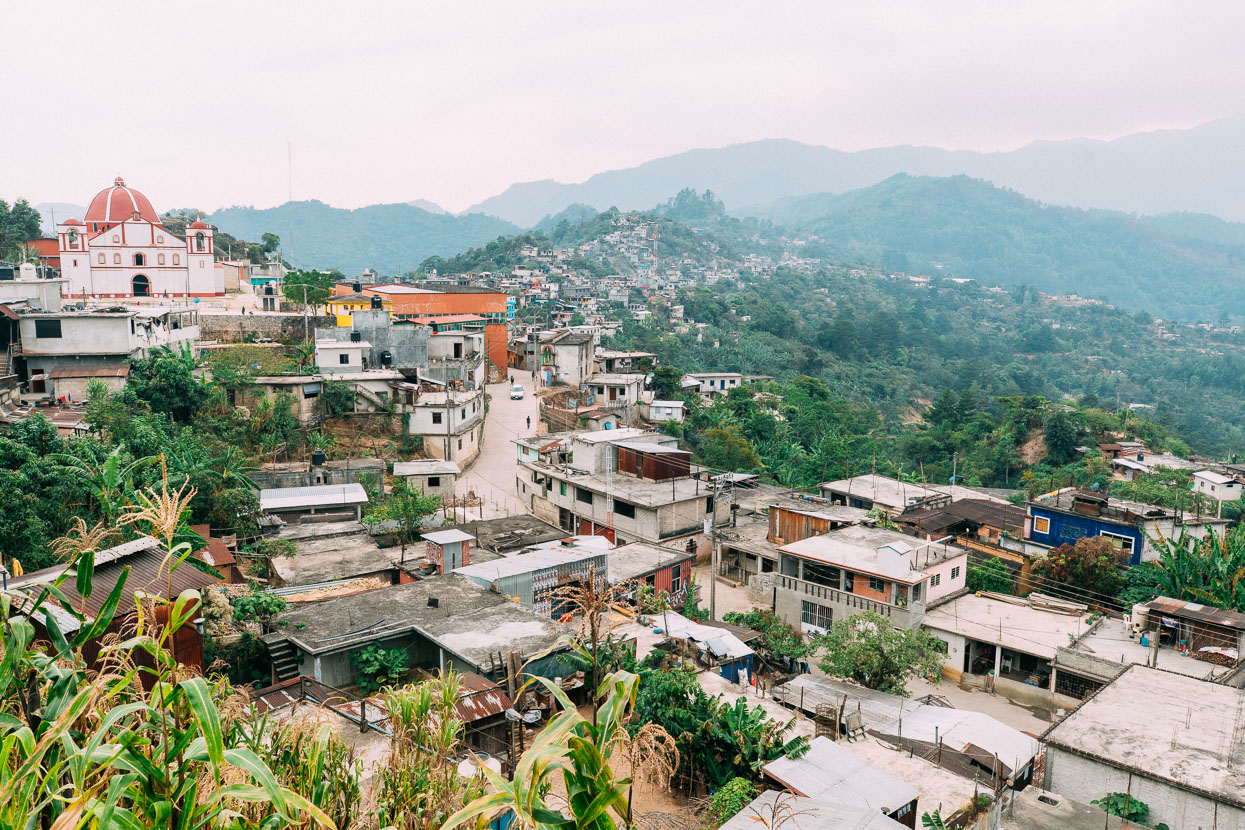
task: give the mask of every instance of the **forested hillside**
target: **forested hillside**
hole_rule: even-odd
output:
[[[207,221],[242,239],[261,239],[264,233],[275,233],[283,238],[285,258],[296,266],[340,270],[347,274],[356,274],[367,268],[390,274],[400,274],[412,270],[422,261],[432,255],[448,255],[502,235],[518,233],[519,228],[502,220],[478,214],[455,216],[443,213],[438,214],[407,204],[374,205],[354,210],[339,209],[315,200],[293,203],[293,236],[292,245],[289,236],[291,218],[289,205],[262,210],[248,207],[234,207],[214,212]]]
[[[746,282],[741,289],[724,283],[682,292],[686,316],[710,326],[680,334],[671,329],[628,325],[613,344],[656,351],[664,362],[688,371],[737,371],[788,378],[801,373],[824,380],[838,397],[878,413],[877,434],[900,435],[944,389],[968,394],[983,404],[1001,398],[1041,395],[1052,400],[1085,400],[1115,411],[1137,404],[1137,413],[1161,423],[1199,452],[1227,455],[1245,447],[1245,419],[1238,401],[1245,390],[1245,335],[1189,328],[1162,329],[1144,312],[1129,313],[1095,301],[1081,304],[1043,298],[1032,286],[994,292],[976,284],[934,279],[926,285],[839,268],[806,274],[780,267],[772,278]],[[906,456],[910,463],[937,461],[916,444]],[[997,464],[983,479],[1003,478],[1005,473]]]
[[[972,277],[986,284],[1033,285],[1045,292],[1102,297],[1117,305],[1145,309],[1164,317],[1209,321],[1226,313],[1245,320],[1245,297],[1236,288],[1245,277],[1245,227],[1188,214],[1142,219],[1125,214],[1048,206],[968,177],[920,178],[898,175],[875,186],[836,196],[827,194],[780,201],[765,211],[766,217],[795,233],[817,237],[807,251],[835,258],[861,258],[893,271]]]

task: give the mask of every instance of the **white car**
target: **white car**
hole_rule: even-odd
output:
[[[520,400],[524,398],[525,391],[523,386],[519,384],[513,384],[510,390],[510,400]]]

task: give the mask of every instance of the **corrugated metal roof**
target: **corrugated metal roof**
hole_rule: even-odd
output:
[[[360,483],[318,485],[301,487],[265,489],[260,491],[260,506],[262,511],[330,506],[351,506],[368,503],[368,495]]]
[[[581,547],[576,546],[534,550],[530,552],[516,554],[487,562],[457,568],[452,572],[471,578],[492,581],[512,576],[530,573],[593,558],[601,558],[603,567],[601,573],[606,573],[608,566],[606,557],[608,552],[600,549]]]
[[[505,691],[497,684],[476,673],[468,672],[460,675],[460,696],[455,708],[458,718],[465,723],[471,723],[502,714],[508,709],[512,708],[512,703]]]
[[[69,366],[54,368],[48,375],[51,379],[72,378],[93,378],[116,377],[127,377],[130,372],[130,367],[127,363],[120,365],[99,365]]]
[[[1158,597],[1146,605],[1150,610],[1236,630],[1245,631],[1245,615],[1234,611],[1175,599],[1168,597]]]
[[[781,758],[771,762],[764,767],[765,774],[802,796],[818,800],[876,809],[889,813],[918,798],[919,792],[905,782],[891,775],[850,750],[823,736],[814,738],[807,753],[799,759]]]
[[[669,636],[676,639],[688,639],[701,645],[721,661],[733,661],[752,655],[753,651],[731,631],[711,625],[696,623],[673,611],[664,611],[652,616]]]
[[[876,809],[804,798],[771,790],[761,794],[747,807],[721,826],[720,830],[760,830],[765,826],[758,823],[757,816],[771,816],[772,805],[781,797],[783,805],[791,806],[790,818],[783,822],[783,827],[789,830],[899,830],[905,826]]]
[[[171,589],[174,598],[186,590],[202,590],[207,587],[223,584],[221,580],[187,563],[175,569],[170,576],[165,555],[154,538],[145,537],[96,554],[91,596],[84,599],[77,591],[73,574],[58,587],[75,609],[85,608],[86,615],[93,619],[99,612],[127,566],[131,569],[114,616],[119,619],[135,611],[135,592],[140,591],[163,596]],[[63,566],[45,569],[28,574],[16,581],[10,580],[10,590],[30,586],[26,593],[33,595],[64,571]]]

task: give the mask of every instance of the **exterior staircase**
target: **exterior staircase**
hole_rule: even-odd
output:
[[[267,646],[272,665],[275,682],[279,683],[296,678],[299,674],[298,665],[296,661],[293,648],[287,639],[282,638],[274,642],[265,641]]]

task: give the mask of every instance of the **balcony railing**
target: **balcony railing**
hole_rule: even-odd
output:
[[[785,575],[778,574],[776,583],[777,587],[831,603],[861,611],[870,611],[889,618],[894,611],[905,611],[909,609],[858,595],[854,593],[832,588]]]

